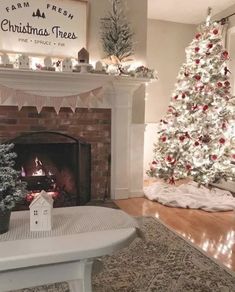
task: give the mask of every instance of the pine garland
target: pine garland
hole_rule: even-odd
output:
[[[0,210],[4,212],[5,211],[13,209],[15,206],[15,204],[23,199],[26,193],[25,183],[21,182],[19,178],[20,173],[13,168],[15,163],[14,159],[16,158],[16,153],[12,152],[14,145],[12,144],[0,144]]]
[[[104,52],[106,53],[108,57],[115,56],[120,62],[123,61],[130,56],[133,55],[133,33],[131,30],[129,23],[126,18],[124,10],[123,11],[121,0],[111,0],[112,5],[112,9],[105,18],[101,18],[101,38]]]

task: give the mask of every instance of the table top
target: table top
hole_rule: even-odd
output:
[[[136,236],[136,228],[138,225],[134,218],[122,211],[108,208],[98,207],[88,207],[74,207],[53,209],[53,227],[51,231],[35,232],[30,232],[29,217],[29,211],[13,212],[11,218],[9,232],[0,235],[0,271],[4,271],[19,268],[71,261],[82,259],[97,257],[111,253],[129,244]]]

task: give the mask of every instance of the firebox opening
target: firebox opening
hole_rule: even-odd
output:
[[[17,209],[27,209],[30,203],[41,190],[45,190],[48,194],[52,196],[54,200],[54,207],[60,207],[82,205],[90,201],[90,170],[91,156],[90,145],[74,138],[60,133],[50,132],[37,132],[20,136],[11,141],[15,145],[14,150],[17,154],[16,164],[15,168],[21,172],[21,179],[27,183],[28,192],[25,203]]]

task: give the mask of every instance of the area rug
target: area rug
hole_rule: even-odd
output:
[[[93,288],[93,292],[196,292],[235,292],[235,275],[214,261],[163,225],[160,221],[150,217],[143,217],[141,230],[142,238],[138,238],[128,247],[111,256],[106,256],[101,258],[104,266],[103,270],[92,278]],[[64,283],[56,284],[52,285],[20,290],[17,292],[69,292],[68,284]]]

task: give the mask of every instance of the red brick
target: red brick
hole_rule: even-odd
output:
[[[0,106],[0,119],[6,122],[0,124],[0,141],[3,142],[16,137],[25,133],[40,131],[54,131],[69,135],[78,139],[83,140],[91,144],[92,159],[91,172],[92,181],[91,188],[92,192],[91,194],[93,199],[103,198],[106,188],[108,178],[108,184],[110,184],[110,173],[108,173],[108,158],[111,152],[111,110],[107,109],[93,109],[77,108],[75,114],[68,108],[61,108],[58,116],[52,107],[44,107],[39,115],[35,107],[23,107],[19,112],[17,107],[6,107]]]

